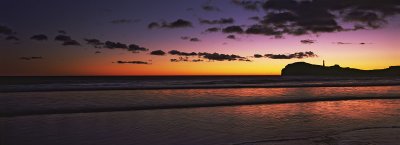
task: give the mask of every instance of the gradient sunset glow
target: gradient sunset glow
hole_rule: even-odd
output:
[[[46,75],[201,75],[280,75],[282,69],[287,64],[302,61],[315,64],[321,64],[324,59],[327,65],[333,65],[338,64],[342,66],[363,69],[382,69],[391,66],[400,65],[400,16],[400,5],[399,1],[387,0],[377,1],[369,0],[363,1],[357,0],[338,6],[328,6],[336,0],[232,0],[167,0],[132,0],[109,1],[104,0],[74,1],[63,1],[43,0],[39,1],[17,0],[5,0],[0,7],[0,65],[1,69],[0,74],[5,76]],[[237,55],[248,61],[209,58],[199,53]],[[107,41],[129,45],[133,44],[149,50],[145,51],[138,50],[134,52],[118,46],[107,45]],[[316,56],[310,56],[280,59],[265,56],[264,54],[289,56],[291,54],[313,52]],[[183,56],[168,54],[172,50],[189,53],[196,52],[194,56]],[[256,33],[248,29],[255,25],[263,25]],[[166,55],[151,55],[152,51],[163,50]],[[226,29],[232,26],[243,28],[243,32]],[[84,39],[95,39],[100,41],[95,46]],[[59,35],[71,37],[69,39],[54,40]],[[179,56],[184,59],[174,63],[171,59],[179,60]],[[133,63],[117,63],[120,62],[143,62],[143,64]],[[216,28],[214,33],[206,30],[210,28]],[[263,56],[256,59],[255,54],[259,54]],[[316,7],[321,7],[328,10],[322,10]],[[268,27],[273,30],[267,32]],[[224,20],[233,19],[224,23]]]

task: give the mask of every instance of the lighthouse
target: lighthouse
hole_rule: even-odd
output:
[[[325,60],[323,60],[323,67],[325,67]]]

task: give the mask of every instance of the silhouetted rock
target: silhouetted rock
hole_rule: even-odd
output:
[[[370,70],[363,70],[351,68],[343,68],[338,65],[330,66],[325,67],[325,66],[311,64],[304,62],[297,62],[292,64],[288,64],[283,70],[282,68],[282,76],[400,76],[400,66],[392,66],[388,68],[384,69]]]

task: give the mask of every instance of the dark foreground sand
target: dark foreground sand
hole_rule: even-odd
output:
[[[214,144],[236,144],[299,145],[368,145],[372,144],[381,145],[397,145],[400,141],[400,100],[364,100],[283,104],[238,106],[180,109],[149,110],[103,113],[92,113],[22,116],[16,117],[0,118],[1,145],[30,145],[34,144],[47,145],[87,145],[91,144],[102,145],[117,145],[144,144],[148,145],[169,144],[177,145],[182,144],[197,144],[201,145]]]

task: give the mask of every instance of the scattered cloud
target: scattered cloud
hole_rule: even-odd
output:
[[[136,44],[132,44],[128,45],[120,42],[107,41],[104,43],[101,41],[97,39],[84,39],[87,43],[88,44],[94,46],[96,48],[100,48],[117,49],[121,49],[129,51],[135,53],[139,53],[141,51],[148,51],[149,49],[140,46]]]
[[[368,43],[362,42],[358,43],[346,42],[331,42],[334,44],[342,45],[355,44],[363,45],[370,44],[374,44],[372,43]]]
[[[149,62],[141,61],[118,61],[115,63],[120,64],[151,64]]]
[[[191,38],[190,41],[193,42],[197,42],[202,41],[198,38]]]
[[[182,36],[181,39],[184,40],[189,40],[191,42],[200,42],[201,40],[200,39],[196,37]]]
[[[66,41],[71,41],[72,40],[70,36],[62,35],[57,35],[54,40],[59,41],[65,42]]]
[[[368,28],[375,29],[380,28],[386,24],[388,17],[400,14],[400,2],[393,0],[385,0],[378,2],[374,0],[356,0],[352,1],[344,0],[325,0],[321,1],[299,0],[269,0],[262,3],[262,7],[265,12],[265,16],[257,23],[250,26],[246,31],[247,34],[254,34],[281,37],[284,35],[300,35],[326,33],[338,32],[352,30],[359,30]],[[234,3],[244,5],[247,3],[251,3],[251,1],[241,0],[233,0]],[[345,28],[349,24],[354,24],[354,28]]]
[[[128,47],[128,51],[136,52],[143,51],[147,51],[150,49],[143,47],[142,47],[138,45],[134,44],[130,44]]]
[[[217,32],[221,30],[221,29],[216,27],[213,27],[206,29],[205,33],[206,32]]]
[[[258,16],[252,16],[254,17],[249,17],[250,20],[259,21],[262,19]]]
[[[64,46],[79,46],[81,45],[78,41],[74,40],[72,40],[70,36],[62,35],[57,35],[54,40],[56,41],[60,41],[64,43],[61,44]]]
[[[67,40],[69,41],[65,41],[61,44],[64,46],[80,46],[81,44],[75,40]]]
[[[99,40],[97,39],[85,39],[83,40],[87,42],[87,44],[94,46],[96,48],[102,48],[105,44]]]
[[[105,49],[106,48],[113,49],[117,48],[126,49],[129,47],[127,45],[119,42],[106,41],[104,44]]]
[[[254,54],[254,56],[252,57],[256,58],[260,58],[265,57],[263,55],[259,54]]]
[[[46,35],[42,34],[36,34],[38,35],[33,35],[33,36],[29,38],[32,40],[43,41],[48,40],[48,37]]]
[[[241,26],[229,26],[225,28],[222,30],[224,33],[243,33],[244,31]]]
[[[351,44],[353,43],[345,42],[333,42],[334,44],[343,45],[347,44]]]
[[[184,40],[189,40],[191,38],[188,36],[182,36],[181,39]]]
[[[172,50],[168,52],[169,53],[167,54],[180,56],[179,58],[171,59],[169,60],[172,62],[201,62],[205,60],[212,61],[246,61],[250,62],[251,60],[248,59],[248,58],[237,55],[231,54],[232,55],[226,54],[215,53],[199,52],[200,53],[193,52],[189,53],[187,52],[183,52],[176,50]],[[191,59],[188,57],[193,57],[196,56],[200,58],[195,59]]]
[[[366,24],[368,27],[376,29],[376,28],[380,28],[383,25],[387,23],[385,19],[381,18],[376,12],[365,11],[355,10],[351,12],[344,16],[344,21],[349,22],[360,22]]]
[[[13,30],[8,27],[0,25],[0,34],[9,35],[13,34]]]
[[[231,39],[235,40],[236,38],[236,36],[234,35],[228,35],[227,38],[230,39]]]
[[[150,29],[159,28],[160,26],[160,24],[156,22],[152,22],[148,24],[148,29]]]
[[[201,8],[206,11],[213,11],[217,12],[221,11],[218,7],[210,5],[211,4],[205,4],[207,5],[203,5]]]
[[[232,18],[220,18],[222,19],[211,20],[203,19],[199,19],[199,22],[202,24],[211,24],[209,25],[216,24],[232,24],[234,23],[234,19]]]
[[[164,51],[160,50],[157,50],[153,51],[149,54],[153,55],[164,56],[166,53]]]
[[[233,3],[242,7],[247,10],[251,10],[254,11],[259,10],[259,8],[262,3],[261,1],[249,0],[232,0]]]
[[[197,53],[193,52],[190,53],[178,51],[179,50],[172,50],[167,53],[171,55],[188,56],[197,56]]]
[[[307,58],[318,57],[314,52],[308,51],[306,52],[298,52],[291,54],[265,54],[264,57],[272,59],[300,59]]]
[[[257,25],[253,25],[248,28],[247,28],[245,32],[248,34],[255,34],[271,36],[280,36],[278,37],[282,36],[283,32],[275,29],[273,27],[269,27],[264,25],[255,24]]]
[[[173,22],[160,22],[162,23],[155,22],[151,22],[149,25],[148,23],[148,27],[149,29],[160,28],[178,28],[193,27],[192,23],[189,21],[181,19],[179,19]]]
[[[316,40],[307,39],[299,41],[303,44],[312,44],[316,42]]]
[[[19,38],[18,38],[14,36],[8,36],[4,39],[7,40],[19,41]]]
[[[99,54],[103,52],[100,51],[95,51],[95,54]]]
[[[201,59],[191,59],[188,57],[180,57],[176,59],[170,59],[170,62],[202,62],[205,60]]]
[[[245,57],[243,57],[238,55],[230,54],[232,55],[227,54],[211,53],[204,52],[202,53],[198,53],[198,56],[203,57],[201,58],[207,59],[211,61],[252,61],[250,60]]]
[[[33,60],[42,59],[44,58],[40,56],[38,57],[35,56],[31,57],[20,57],[21,60]]]
[[[189,57],[180,57],[176,59],[170,59],[170,62],[189,62],[189,60],[190,62]]]

